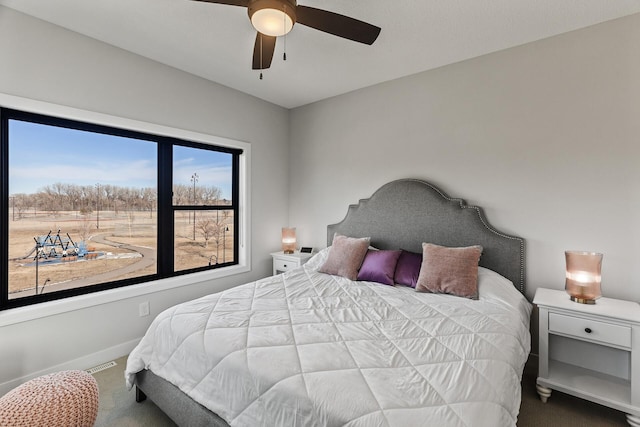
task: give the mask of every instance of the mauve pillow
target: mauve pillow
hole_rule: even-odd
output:
[[[395,283],[409,286],[415,288],[421,268],[422,260],[422,254],[408,251],[402,250],[397,263],[394,278]]]
[[[420,273],[416,286],[416,291],[423,291],[437,293],[445,293],[472,299],[478,299],[478,264],[483,248],[478,245],[467,247],[450,248],[427,243],[423,243],[423,259]]]
[[[393,286],[394,284],[394,274],[401,252],[400,250],[368,250],[357,276],[357,280],[362,281],[370,281]]]
[[[324,273],[341,276],[353,280],[357,279],[358,270],[361,266],[368,249],[370,238],[351,238],[335,233],[333,240],[327,259],[318,271]]]

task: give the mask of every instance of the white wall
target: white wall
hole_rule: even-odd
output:
[[[326,246],[326,225],[342,220],[349,204],[368,197],[385,182],[400,178],[421,178],[437,185],[448,194],[484,208],[487,217],[494,227],[526,238],[527,296],[532,297],[537,287],[564,288],[564,250],[571,249],[603,252],[603,295],[640,301],[640,283],[634,267],[640,262],[640,157],[640,14],[629,17],[396,80],[295,109],[291,112],[290,191],[290,224],[298,228],[299,239],[304,245]]]
[[[288,223],[288,162],[288,110],[228,88],[215,84],[0,6],[0,93],[151,123],[249,142],[252,154],[251,180],[252,226],[251,242],[253,264],[250,272],[218,280],[109,303],[12,325],[0,327],[0,393],[37,374],[64,368],[86,368],[127,353],[144,332],[154,315],[175,303],[269,275],[271,271],[270,252],[277,250],[280,228]],[[151,316],[138,318],[138,302],[150,301]]]

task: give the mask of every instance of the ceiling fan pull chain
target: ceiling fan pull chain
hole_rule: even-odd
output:
[[[284,10],[283,19],[283,30],[286,30],[286,16],[287,18],[286,11],[286,4],[283,4],[283,12]],[[284,38],[284,47],[283,60],[286,61],[286,44],[287,34],[285,31]]]
[[[260,74],[259,79],[261,80],[263,79],[263,75],[262,71],[263,67],[263,54],[262,56],[263,50],[263,35],[259,33],[260,39]]]

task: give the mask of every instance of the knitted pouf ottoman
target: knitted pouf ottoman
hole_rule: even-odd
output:
[[[0,398],[0,427],[80,427],[93,426],[97,416],[98,408],[98,388],[97,383],[93,376],[84,371],[73,370],[59,372],[35,378],[19,386]]]

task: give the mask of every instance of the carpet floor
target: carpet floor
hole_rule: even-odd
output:
[[[537,368],[534,363],[528,362],[525,368],[522,384],[522,402],[517,427],[620,427],[628,425],[624,413],[554,391],[546,404],[541,402],[537,394],[535,384]],[[95,427],[170,427],[176,425],[148,399],[141,403],[135,403],[135,390],[127,391],[124,382],[124,371],[126,363],[126,356],[116,360],[117,366],[93,374],[99,384],[100,399],[99,412]]]

